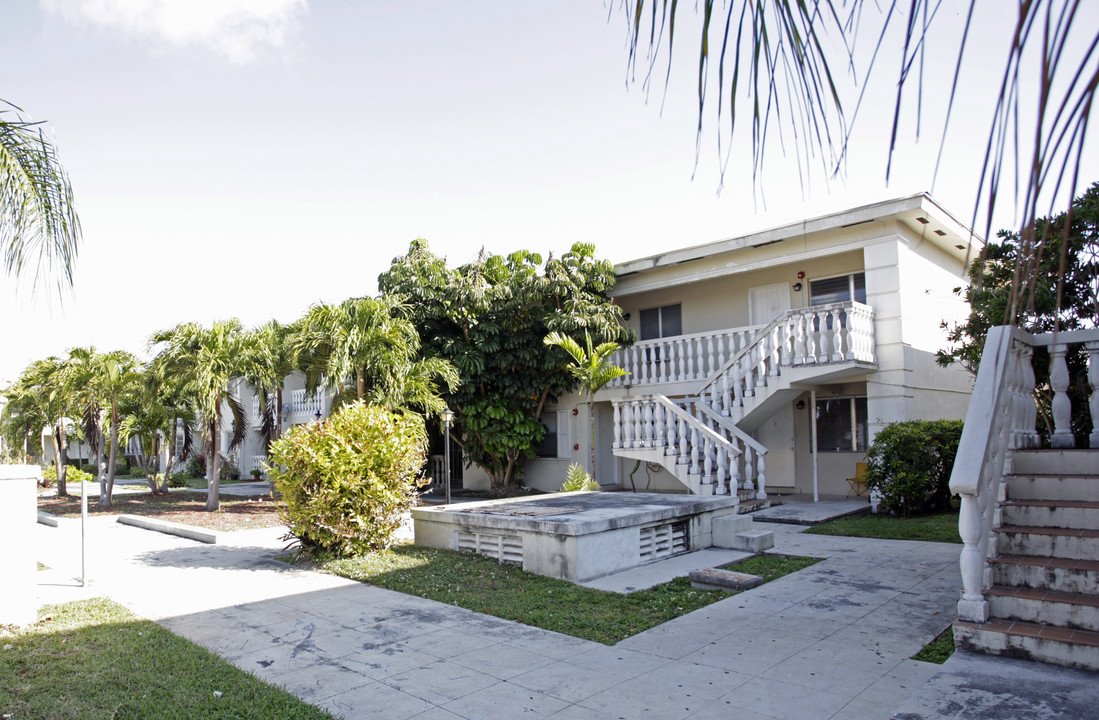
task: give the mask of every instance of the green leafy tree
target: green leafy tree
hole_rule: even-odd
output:
[[[611,342],[602,343],[593,349],[590,334],[585,333],[585,341],[586,347],[582,348],[576,340],[559,332],[553,332],[544,339],[545,345],[558,347],[568,353],[574,363],[566,368],[588,395],[589,411],[590,451],[590,474],[595,480],[595,422],[593,406],[595,393],[609,382],[627,374],[625,370],[610,362],[612,356],[620,347],[617,343]]]
[[[951,346],[938,352],[937,362],[944,366],[957,362],[975,373],[979,364],[986,336],[990,328],[1013,320],[1020,328],[1035,334],[1094,327],[1099,317],[1099,185],[1098,181],[1073,202],[1071,212],[1039,219],[1030,231],[1022,234],[1001,229],[996,240],[989,243],[983,256],[969,267],[969,286],[955,288],[954,292],[965,299],[971,308],[968,317],[961,323],[942,322]],[[1087,361],[1085,347],[1072,346],[1067,357],[1071,376],[1081,380],[1070,385],[1074,411],[1072,423],[1077,437],[1086,437],[1091,432],[1090,415],[1082,388],[1086,387]],[[1052,391],[1049,385],[1049,360],[1047,351],[1039,349],[1035,357],[1036,397],[1039,407],[1040,433],[1047,437],[1050,432]],[[1014,291],[1021,274],[1035,277],[1028,293],[1022,297]]]
[[[445,398],[456,414],[455,434],[468,461],[485,469],[497,491],[514,481],[526,460],[535,456],[546,429],[539,420],[544,407],[575,385],[562,353],[547,352],[544,340],[553,331],[580,338],[586,332],[601,342],[633,343],[635,336],[620,320],[620,309],[610,301],[615,279],[612,264],[596,258],[593,246],[579,243],[559,258],[551,257],[543,264],[541,255],[522,250],[504,257],[483,253],[472,263],[449,269],[444,260],[431,253],[425,240],[419,239],[378,278],[381,292],[404,297],[423,343],[423,356],[447,359],[457,368],[461,381]]]
[[[37,420],[46,421],[35,430],[40,434],[45,426],[49,426],[54,455],[54,463],[57,480],[57,494],[61,496],[67,495],[66,479],[68,438],[67,422],[71,422],[70,417],[74,406],[73,379],[69,366],[64,359],[53,356],[32,362],[7,392],[9,403],[24,421]],[[32,428],[27,428],[27,433],[32,432]]]
[[[304,553],[329,553],[348,556],[386,549],[392,545],[403,514],[412,506],[419,472],[426,460],[426,436],[423,418],[418,415],[356,401],[347,405],[323,421],[294,427],[270,448],[274,461],[270,476],[283,501],[280,510],[292,536],[298,540]]]
[[[376,298],[352,298],[338,305],[315,305],[303,319],[293,341],[299,366],[305,370],[307,387],[314,391],[324,382],[334,391],[334,407],[351,400],[363,400],[396,408],[414,408],[426,413],[437,413],[445,407],[440,392],[440,382],[451,388],[459,381],[452,363],[440,357],[421,357],[421,341],[415,325],[405,316],[408,309],[399,297],[384,295]]]
[[[42,124],[27,120],[20,108],[0,99],[0,250],[3,254],[5,271],[10,276],[19,277],[29,265],[35,265],[35,288],[44,275],[58,270],[67,285],[72,285],[72,272],[81,236],[80,224],[76,213],[70,181],[58,158],[55,146],[47,137]]]
[[[255,346],[252,336],[244,331],[238,319],[215,322],[209,327],[186,323],[152,335],[151,344],[161,347],[154,362],[158,363],[158,372],[177,383],[179,392],[192,400],[197,415],[201,418],[206,456],[207,499],[206,510],[219,510],[220,472],[224,452],[230,452],[242,443],[247,430],[246,418],[236,390],[235,379],[258,374]],[[221,430],[225,408],[231,413],[233,434],[227,449],[222,447]]]

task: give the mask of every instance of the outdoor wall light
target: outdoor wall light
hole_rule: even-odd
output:
[[[623,319],[628,322],[631,318],[631,314],[627,312],[623,314]]]
[[[798,400],[795,406],[797,410],[804,410],[806,406],[806,404],[804,400]]]
[[[803,286],[801,282],[800,282],[793,284],[793,289],[795,292],[799,292],[802,290]]]

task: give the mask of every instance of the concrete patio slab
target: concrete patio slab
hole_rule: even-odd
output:
[[[993,717],[1079,718],[1099,706],[1093,674],[1025,663],[1038,679],[1029,680],[1005,658],[979,658],[980,668],[958,655],[941,668],[908,658],[951,621],[957,597],[957,545],[803,535],[799,526],[774,524],[777,552],[825,558],[813,567],[728,598],[609,647],[299,568],[273,560],[285,547],[278,529],[224,534],[226,545],[210,546],[104,521],[89,523],[89,588],[67,579],[77,555],[76,526],[36,526],[31,546],[53,571],[39,574],[40,598],[53,602],[105,594],[239,666],[345,718],[380,720],[529,717],[586,720],[594,718],[736,718],[740,720],[880,720],[899,710],[898,720]],[[1033,714],[1034,688],[1042,688],[1049,715]],[[981,716],[969,708],[994,708]],[[1027,704],[1025,715],[1010,710]]]
[[[786,523],[798,525],[813,525],[837,518],[869,512],[869,503],[866,497],[845,498],[841,496],[821,496],[820,502],[814,502],[811,495],[796,495],[782,496],[780,505],[774,505],[750,514],[757,522]]]

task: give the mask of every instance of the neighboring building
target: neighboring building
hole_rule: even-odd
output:
[[[601,484],[669,492],[724,493],[734,484],[761,494],[777,491],[844,495],[876,432],[888,422],[910,419],[964,419],[974,378],[961,367],[939,368],[934,355],[947,343],[940,323],[961,320],[969,308],[952,290],[966,282],[965,266],[984,244],[925,194],[870,205],[753,234],[618,264],[615,299],[641,340],[615,358],[630,374],[595,395],[596,478]],[[588,403],[577,394],[563,398],[543,416],[549,432],[538,459],[527,462],[522,482],[541,490],[557,490],[571,461],[589,465]],[[465,487],[487,486],[487,478],[475,468],[465,470]]]

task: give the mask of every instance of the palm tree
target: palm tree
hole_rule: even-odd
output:
[[[610,359],[620,347],[616,342],[605,342],[593,348],[590,335],[585,331],[586,349],[582,348],[576,340],[559,332],[552,332],[543,340],[546,345],[560,347],[570,355],[574,363],[567,368],[587,393],[589,407],[590,457],[590,470],[593,480],[595,479],[595,451],[594,394],[610,381],[628,374],[625,370],[611,363]]]
[[[0,250],[3,254],[5,271],[10,276],[19,277],[29,265],[35,265],[35,289],[43,276],[57,269],[67,285],[71,286],[73,267],[81,237],[81,229],[75,209],[69,178],[58,160],[56,149],[46,136],[41,125],[25,118],[21,109],[8,102],[0,100]]]
[[[140,367],[136,358],[130,353],[123,351],[115,351],[97,354],[94,350],[81,370],[79,377],[86,383],[86,417],[88,416],[87,407],[95,408],[94,414],[98,421],[98,426],[93,433],[102,438],[102,414],[99,408],[108,408],[109,436],[105,478],[102,470],[99,475],[100,495],[97,505],[101,507],[111,507],[113,500],[113,491],[121,432],[121,405],[139,390],[141,381]],[[97,455],[104,451],[99,448]]]
[[[245,377],[260,401],[260,424],[259,431],[263,439],[265,453],[272,443],[278,439],[281,433],[280,413],[283,403],[283,392],[285,381],[296,369],[294,348],[292,343],[296,330],[293,325],[282,325],[274,319],[252,331],[256,361],[253,374]]]
[[[49,425],[54,452],[54,462],[57,475],[57,493],[61,496],[67,495],[66,477],[67,463],[67,430],[66,423],[73,401],[70,372],[65,361],[57,357],[51,357],[31,363],[8,392],[9,397],[17,409],[23,409],[24,417],[45,420],[44,425]],[[37,429],[40,434],[43,428],[41,424]]]
[[[376,298],[354,298],[337,305],[315,305],[303,319],[293,342],[298,363],[305,370],[307,386],[313,390],[326,382],[335,394],[334,405],[353,399],[399,408],[412,407],[429,414],[441,411],[446,406],[439,393],[440,380],[450,389],[458,384],[458,374],[449,362],[440,358],[418,358],[420,351],[420,337],[414,325],[404,315],[406,308],[400,298],[382,295]],[[346,385],[350,378],[354,386]]]
[[[183,393],[192,399],[203,426],[208,490],[206,509],[212,511],[219,509],[220,474],[222,455],[221,431],[224,408],[228,408],[233,420],[233,435],[226,451],[232,451],[243,441],[247,428],[244,412],[235,390],[234,379],[258,375],[255,346],[250,335],[244,331],[238,319],[214,322],[208,329],[190,322],[152,335],[150,343],[163,346],[155,360],[163,377],[172,378]]]
[[[727,168],[745,123],[750,127],[753,179],[762,175],[767,142],[778,137],[783,153],[795,155],[801,172],[812,158],[819,160],[828,175],[840,173],[872,72],[896,72],[893,121],[885,176],[888,180],[902,117],[913,114],[902,106],[906,87],[917,92],[916,120],[925,101],[923,68],[929,40],[942,30],[948,38],[957,28],[949,25],[964,13],[964,29],[958,44],[942,138],[946,133],[963,69],[987,68],[988,58],[965,58],[969,38],[988,33],[975,15],[977,0],[941,7],[939,0],[881,4],[881,32],[866,33],[863,15],[880,6],[863,0],[814,2],[733,0],[721,6],[714,0],[690,5],[702,13],[698,44],[698,130],[696,156],[704,124],[707,97],[716,87],[719,165]],[[1007,54],[998,85],[998,100],[989,107],[989,132],[982,166],[973,184],[979,191],[972,224],[982,203],[986,209],[985,237],[990,237],[996,201],[1009,195],[1004,185],[1013,183],[1023,245],[1035,250],[1021,254],[1004,320],[1008,324],[1034,299],[1036,276],[1028,262],[1050,251],[1046,236],[1035,236],[1035,222],[1041,215],[1052,214],[1059,195],[1069,207],[1081,188],[1079,173],[1099,81],[1099,30],[1085,0],[1030,0],[993,6],[996,12],[1016,12],[1014,26],[1000,38]],[[688,3],[627,0],[621,7],[630,31],[629,72],[648,86],[662,51],[666,51],[669,75],[674,40],[679,40],[676,11]],[[874,46],[863,75],[855,71],[861,31]],[[1034,90],[1021,86],[1029,77],[1037,80]],[[900,25],[900,43],[890,35]],[[1048,211],[1038,205],[1049,199]],[[648,53],[641,49],[647,37]]]

